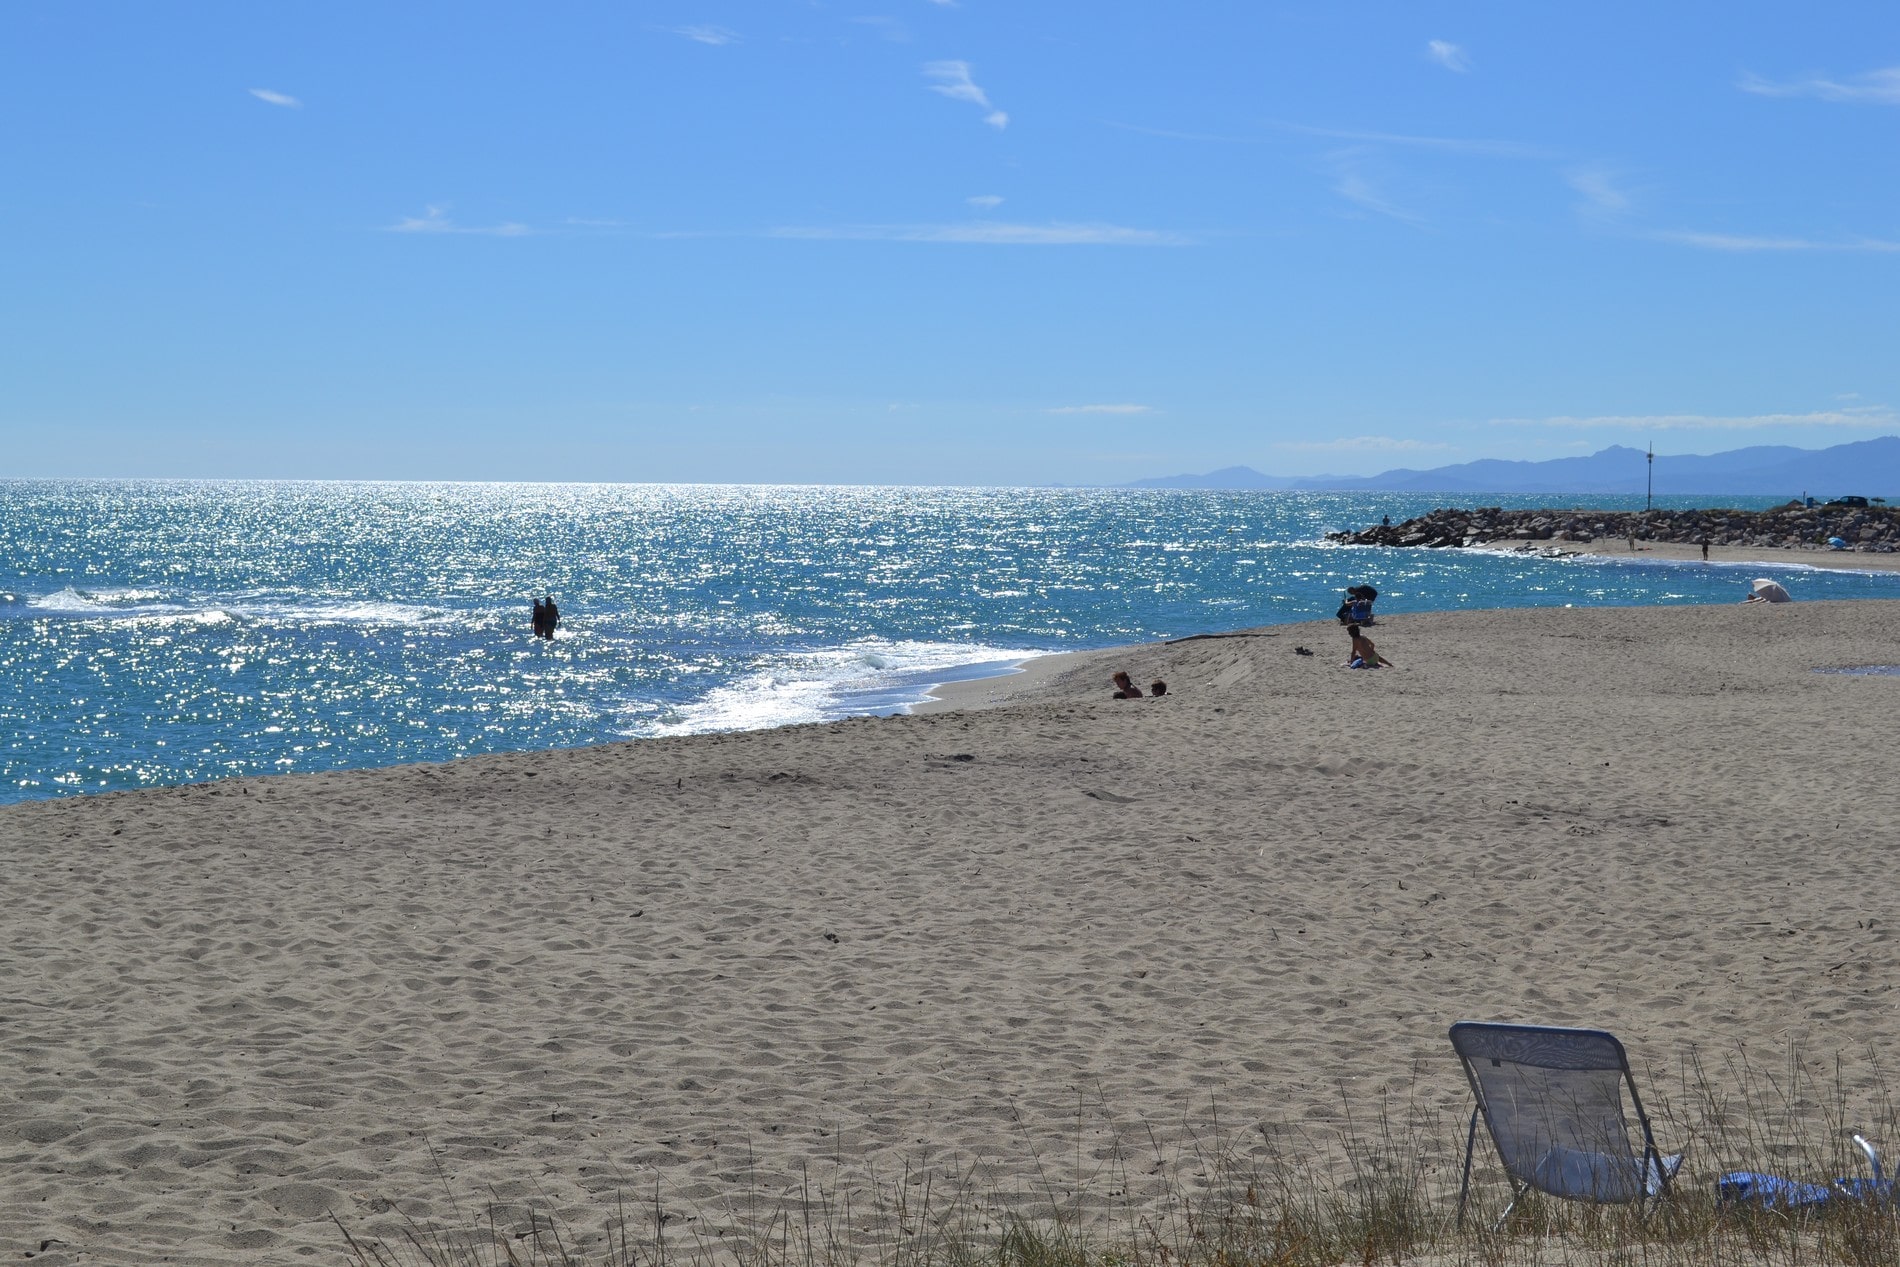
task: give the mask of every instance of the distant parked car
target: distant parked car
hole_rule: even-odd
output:
[[[1869,506],[1869,499],[1864,496],[1854,496],[1850,495],[1837,497],[1829,500],[1823,505],[1832,506],[1857,507],[1864,508]]]

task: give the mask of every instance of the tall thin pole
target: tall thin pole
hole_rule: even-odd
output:
[[[1651,440],[1647,456],[1647,469],[1648,475],[1646,491],[1646,504],[1645,509],[1647,514],[1651,508],[1651,504],[1653,500],[1653,463],[1654,459],[1653,444]]]

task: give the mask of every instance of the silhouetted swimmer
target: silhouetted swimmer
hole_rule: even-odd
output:
[[[543,603],[544,617],[544,632],[542,636],[550,640],[554,638],[560,617],[559,610],[551,595],[547,595]]]

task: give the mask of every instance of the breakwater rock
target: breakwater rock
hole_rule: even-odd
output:
[[[1543,509],[1525,510],[1441,508],[1397,525],[1375,525],[1362,531],[1331,533],[1327,538],[1351,544],[1436,548],[1547,541],[1589,543],[1600,539],[1782,548],[1825,548],[1830,538],[1841,538],[1850,551],[1891,553],[1900,548],[1900,507],[1807,506],[1798,502],[1764,511],[1706,510],[1627,512]]]

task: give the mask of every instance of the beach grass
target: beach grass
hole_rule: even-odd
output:
[[[1849,1094],[1844,1067],[1820,1075],[1796,1053],[1770,1068],[1736,1051],[1712,1061],[1693,1056],[1673,1075],[1640,1078],[1661,1146],[1688,1154],[1671,1195],[1644,1208],[1563,1201],[1529,1194],[1494,1228],[1510,1189],[1480,1128],[1469,1215],[1460,1226],[1458,1204],[1466,1121],[1423,1106],[1415,1094],[1392,1095],[1321,1133],[1257,1127],[1229,1139],[1215,1112],[1191,1149],[1170,1155],[1135,1148],[1096,1162],[1078,1143],[1070,1157],[1035,1157],[1036,1187],[1006,1191],[986,1182],[987,1166],[911,1163],[889,1175],[843,1165],[779,1191],[749,1185],[722,1203],[685,1206],[654,1185],[638,1200],[629,1188],[590,1227],[554,1213],[555,1201],[472,1204],[449,1221],[406,1221],[393,1235],[339,1230],[357,1267],[1074,1267],[1330,1267],[1334,1264],[1417,1263],[1455,1267],[1639,1264],[1678,1267],[1900,1264],[1900,1206],[1838,1199],[1818,1209],[1792,1212],[1720,1200],[1714,1182],[1723,1173],[1747,1169],[1818,1182],[1867,1172],[1852,1133],[1900,1145],[1900,1124],[1877,1064],[1868,1056],[1876,1090]]]

